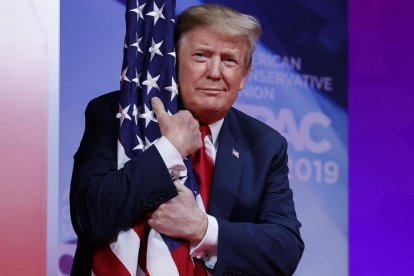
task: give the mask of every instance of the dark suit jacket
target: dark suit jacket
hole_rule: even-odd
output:
[[[289,188],[287,158],[287,142],[279,133],[262,123],[233,108],[226,115],[218,140],[218,147],[210,196],[208,213],[217,218],[219,226],[218,247],[218,260],[215,267],[215,275],[289,275],[294,272],[303,252],[304,245],[299,232],[300,224],[296,217],[291,189]],[[156,209],[159,205],[175,196],[177,192],[166,167],[156,148],[152,147],[145,151],[138,160],[132,160],[126,163],[123,169],[117,171],[117,135],[120,122],[114,117],[118,111],[119,93],[113,92],[92,100],[87,107],[85,132],[78,150],[74,157],[74,168],[72,178],[70,198],[72,223],[78,236],[78,245],[72,270],[72,275],[90,275],[92,255],[96,247],[106,242],[120,231],[129,228],[149,211]]]

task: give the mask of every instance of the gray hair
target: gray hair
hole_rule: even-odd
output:
[[[231,8],[216,4],[204,4],[202,5],[192,6],[183,11],[176,19],[176,32],[175,34],[176,44],[179,43],[181,36],[187,32],[198,27],[208,27],[230,36],[240,39],[246,43],[248,47],[248,55],[244,58],[245,69],[250,70],[252,62],[252,56],[254,49],[255,43],[261,32],[261,27],[259,22],[255,17],[241,13]]]

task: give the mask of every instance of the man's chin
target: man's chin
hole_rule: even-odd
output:
[[[202,124],[211,124],[221,119],[226,115],[227,111],[227,110],[220,109],[214,108],[210,108],[206,106],[202,107],[204,108],[199,109],[196,111],[192,111],[193,116]]]

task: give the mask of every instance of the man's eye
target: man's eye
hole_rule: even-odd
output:
[[[223,61],[226,66],[236,66],[238,62],[236,62],[238,61],[232,58],[226,58],[228,59],[224,59]]]
[[[196,60],[199,61],[203,61],[207,59],[207,58],[206,54],[202,53],[196,53],[193,55]]]

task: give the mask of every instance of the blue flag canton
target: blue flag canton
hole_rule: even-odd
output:
[[[151,98],[155,96],[160,98],[168,112],[172,114],[176,113],[178,108],[177,94],[178,90],[175,67],[176,59],[174,41],[174,22],[175,1],[164,0],[156,1],[127,1],[126,14],[126,31],[124,49],[124,56],[121,77],[121,87],[119,113],[115,116],[120,119],[119,139],[127,156],[131,159],[137,156],[154,143],[160,136],[159,127],[151,107]]]

